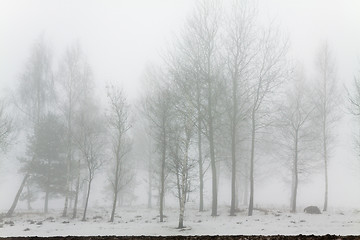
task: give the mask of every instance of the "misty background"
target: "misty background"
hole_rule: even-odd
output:
[[[20,1],[0,1],[0,96],[7,96],[15,92],[34,43],[42,35],[51,48],[55,62],[61,58],[66,47],[76,42],[80,44],[94,75],[96,98],[99,105],[106,107],[106,83],[116,83],[122,86],[131,106],[139,103],[144,86],[143,76],[148,64],[161,62],[161,53],[170,45],[174,35],[179,34],[195,5],[195,1],[186,0],[118,1]],[[343,97],[340,110],[342,117],[335,130],[337,137],[332,159],[329,164],[329,207],[353,208],[360,207],[360,164],[354,147],[353,133],[358,131],[354,119],[348,112],[348,103],[345,88],[351,89],[351,83],[360,70],[360,2],[355,0],[340,1],[336,0],[299,1],[291,0],[258,0],[260,21],[275,21],[282,33],[288,37],[290,45],[288,56],[295,61],[300,62],[309,78],[314,77],[316,52],[319,47],[324,41],[328,42],[336,62],[336,78]],[[0,170],[0,209],[7,210],[12,202],[22,178],[19,172],[20,164],[16,157],[24,153],[25,139],[18,139],[6,154],[1,153]],[[290,193],[288,183],[284,183],[281,175],[273,169],[264,176],[256,179],[256,204],[288,206]],[[299,185],[298,202],[300,206],[313,205],[321,205],[323,201],[323,176],[320,169]],[[105,200],[111,201],[109,196],[104,198],[102,181],[107,179],[102,173],[94,181],[93,191],[89,205],[100,204]],[[222,172],[219,187],[219,205],[230,205],[230,180]],[[138,197],[134,204],[147,204],[146,185],[141,176],[144,169],[139,170],[136,179],[135,195]],[[205,200],[205,208],[210,208],[211,201],[210,170],[206,173]],[[25,208],[27,204],[23,200],[18,207]],[[141,151],[141,147],[134,145],[133,151]],[[139,161],[135,152],[129,155]],[[52,200],[50,207],[55,207],[56,200]],[[63,202],[60,198],[58,208],[62,207]],[[41,201],[33,206],[41,208]],[[196,199],[196,191],[190,195]]]

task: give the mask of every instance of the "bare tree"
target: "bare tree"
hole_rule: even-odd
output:
[[[136,120],[135,124],[132,124],[131,130],[133,138],[133,143],[131,149],[133,154],[134,153],[133,157],[137,159],[137,163],[140,163],[141,169],[146,171],[146,176],[141,177],[147,185],[147,207],[152,209],[153,203],[153,190],[155,186],[154,181],[156,166],[155,167],[156,161],[155,142],[152,138],[152,133],[151,126],[149,122],[146,118],[142,118],[143,114],[139,111],[137,111],[142,109],[135,109],[136,112],[133,113]]]
[[[193,15],[189,20],[186,29],[193,38],[195,59],[199,82],[197,95],[199,98],[197,102],[198,107],[202,103],[202,109],[198,109],[198,118],[201,119],[203,128],[206,136],[209,142],[210,160],[212,176],[212,216],[217,216],[218,189],[217,186],[217,173],[215,149],[215,143],[216,121],[220,114],[217,112],[219,104],[218,99],[223,88],[219,86],[221,82],[219,78],[220,73],[218,53],[219,49],[218,43],[219,37],[219,31],[221,18],[219,1],[199,1]],[[201,142],[199,141],[199,151],[201,149]],[[201,157],[199,152],[199,163],[201,163]],[[199,130],[202,127],[198,124]],[[203,175],[200,168],[200,175]],[[201,135],[199,135],[199,140],[201,140]]]
[[[187,197],[190,191],[190,181],[194,173],[191,171],[194,167],[196,162],[192,159],[190,155],[191,149],[191,142],[195,132],[195,122],[193,118],[194,114],[190,111],[184,110],[185,111],[180,111],[177,119],[173,121],[173,126],[171,130],[170,139],[169,149],[172,161],[169,165],[170,170],[173,172],[176,178],[177,193],[176,195],[179,201],[179,221],[178,228],[184,228],[184,224],[185,208]]]
[[[110,107],[108,117],[108,123],[111,136],[111,142],[112,146],[111,150],[112,154],[112,175],[110,180],[113,192],[113,202],[111,215],[110,222],[114,221],[116,206],[118,195],[123,186],[127,185],[132,178],[131,172],[127,162],[129,161],[126,157],[131,148],[131,144],[130,140],[127,135],[128,131],[131,127],[129,116],[129,107],[126,99],[122,90],[115,86],[112,85],[108,87],[107,97],[108,95],[109,103]]]
[[[170,125],[169,138],[169,142],[168,146],[169,150],[169,157],[171,160],[169,164],[169,170],[175,175],[177,190],[176,195],[179,201],[179,223],[178,228],[183,228],[184,226],[185,205],[190,192],[191,182],[194,175],[193,169],[197,162],[191,156],[191,147],[197,129],[196,125],[198,122],[197,105],[194,100],[197,90],[191,90],[193,71],[188,69],[182,64],[183,58],[183,54],[174,55],[169,70],[169,76],[171,80],[170,98],[173,105],[174,111]]]
[[[188,107],[195,109],[196,118],[197,138],[198,165],[199,175],[199,212],[204,211],[204,176],[207,169],[204,165],[205,159],[203,152],[203,139],[205,130],[203,125],[204,105],[205,100],[204,97],[204,88],[203,90],[204,83],[201,78],[201,58],[200,60],[201,45],[198,44],[197,39],[192,33],[192,28],[186,25],[183,34],[177,38],[173,49],[169,49],[166,61],[169,73],[171,74],[173,83],[176,87],[178,92],[179,90],[189,105]],[[188,24],[191,26],[191,20]]]
[[[155,85],[149,88],[144,100],[144,113],[148,120],[151,127],[151,134],[155,142],[157,151],[159,154],[159,175],[160,181],[159,191],[160,205],[159,210],[160,214],[160,222],[163,222],[164,214],[163,212],[164,204],[165,189],[167,173],[166,169],[168,152],[169,125],[171,121],[173,108],[172,105],[170,88],[168,84],[165,80],[166,74],[159,69],[151,69],[147,74],[147,78]]]
[[[67,216],[68,205],[71,189],[71,182],[73,177],[71,171],[71,165],[73,161],[74,148],[73,135],[73,121],[76,112],[79,108],[80,99],[88,87],[91,77],[91,69],[86,61],[79,44],[74,44],[67,49],[64,57],[60,65],[60,69],[58,75],[62,96],[60,96],[62,100],[61,107],[65,119],[67,130],[67,169],[66,173],[67,179],[67,190],[65,193],[65,199],[63,212],[63,216]],[[74,208],[74,215],[76,215],[76,208]],[[77,191],[75,195],[79,195]]]
[[[99,111],[97,107],[90,97],[82,103],[82,108],[80,113],[75,120],[78,126],[77,129],[78,133],[74,134],[76,144],[80,151],[86,167],[87,173],[87,192],[86,196],[85,205],[82,221],[86,221],[86,216],[91,189],[92,183],[96,174],[100,169],[105,161],[104,152],[105,144],[105,140],[103,124],[102,120],[99,116]]]
[[[316,84],[316,109],[318,113],[319,121],[319,126],[321,130],[321,137],[320,137],[322,149],[322,155],[324,166],[324,177],[325,183],[324,202],[323,211],[327,211],[328,205],[328,164],[331,153],[333,142],[334,144],[334,128],[339,119],[338,111],[339,101],[340,100],[336,80],[336,67],[334,58],[327,43],[324,43],[319,50],[316,63],[318,74]]]
[[[303,175],[307,173],[313,168],[316,163],[314,155],[315,150],[313,146],[316,146],[316,129],[314,129],[314,113],[315,107],[312,101],[311,102],[310,88],[306,85],[303,73],[299,72],[292,80],[290,86],[287,90],[285,98],[279,110],[279,114],[277,122],[278,142],[280,145],[282,154],[285,159],[285,166],[291,170],[291,193],[290,212],[296,212],[298,186],[299,182],[299,174]]]
[[[347,94],[350,105],[349,109],[351,114],[354,116],[358,129],[359,127],[359,119],[358,119],[360,115],[360,73],[358,76],[354,78],[352,85],[351,90],[347,89]],[[355,140],[355,148],[357,152],[360,152],[360,132],[359,132],[354,136]]]
[[[251,98],[250,103],[251,137],[250,169],[249,173],[250,187],[250,197],[249,202],[248,215],[252,216],[254,205],[254,173],[257,133],[260,129],[268,125],[269,125],[268,118],[271,112],[271,102],[272,94],[278,86],[282,83],[285,63],[285,56],[287,52],[287,42],[282,42],[278,31],[271,26],[270,27],[262,31],[260,36],[258,38],[257,52],[253,67],[254,73],[249,89]]]
[[[249,80],[252,62],[256,55],[256,51],[254,51],[255,35],[255,23],[256,9],[246,1],[235,0],[232,3],[231,11],[228,16],[225,27],[226,31],[224,44],[226,61],[226,75],[228,80],[229,98],[226,102],[229,114],[229,130],[231,142],[231,200],[230,215],[235,217],[236,194],[237,162],[239,157],[236,150],[239,148],[239,133],[241,121],[247,118],[249,106],[248,105],[248,88],[247,84]]]

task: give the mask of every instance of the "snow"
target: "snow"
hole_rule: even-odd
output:
[[[295,235],[302,234],[307,235],[311,234],[320,235],[330,234],[341,235],[360,235],[360,210],[333,211],[319,215],[314,215],[302,213],[293,214],[285,211],[271,210],[267,213],[256,211],[254,216],[248,217],[244,211],[233,217],[229,216],[227,207],[223,207],[219,209],[219,216],[215,217],[210,217],[210,211],[198,212],[195,206],[186,209],[185,223],[186,229],[177,229],[178,219],[178,209],[174,208],[166,208],[165,213],[166,217],[163,223],[159,223],[158,212],[156,208],[152,209],[137,206],[135,207],[118,208],[116,218],[114,223],[108,222],[110,214],[109,209],[105,209],[99,208],[95,210],[89,210],[88,220],[85,222],[80,221],[81,217],[80,211],[77,219],[66,218],[60,217],[62,210],[52,211],[46,215],[38,212],[17,213],[13,218],[4,218],[0,225],[0,237],[25,236],[65,236],[70,235],[74,236],[115,235],[215,235]],[[13,226],[7,221],[14,221]]]

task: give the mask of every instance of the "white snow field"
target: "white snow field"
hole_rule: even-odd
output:
[[[292,214],[288,212],[275,210],[270,210],[266,215],[264,212],[256,211],[254,216],[250,217],[246,216],[245,210],[234,217],[229,216],[228,212],[228,208],[223,207],[219,209],[220,216],[216,217],[210,217],[210,211],[198,212],[195,207],[187,209],[185,221],[186,229],[177,229],[178,214],[178,210],[174,208],[169,208],[165,209],[165,222],[161,223],[159,221],[157,208],[149,209],[145,207],[129,207],[125,208],[118,208],[114,224],[109,222],[109,209],[104,209],[90,210],[86,222],[81,222],[81,212],[79,212],[77,219],[65,218],[61,217],[61,211],[52,211],[46,215],[34,212],[18,212],[13,218],[3,218],[0,224],[0,237],[25,236],[65,236],[70,235],[75,236],[120,235],[151,235],[155,236],[162,235],[279,235],[296,235],[300,234],[307,235],[324,235],[328,234],[343,235],[360,235],[360,210],[349,210],[345,211],[335,210],[319,215],[314,215],[302,213]]]

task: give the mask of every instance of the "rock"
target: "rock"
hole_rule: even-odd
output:
[[[316,206],[309,206],[305,208],[304,211],[305,213],[312,214],[321,214],[321,213],[320,209]]]
[[[22,231],[30,231],[30,229],[28,228],[26,228]]]

